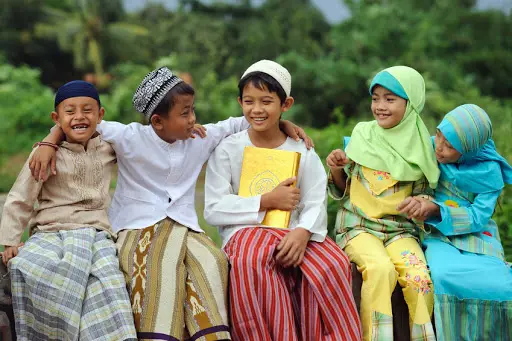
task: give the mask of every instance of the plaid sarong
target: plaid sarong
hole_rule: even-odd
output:
[[[93,227],[83,229],[45,233],[37,233],[30,238],[17,256],[10,261],[13,300],[18,340],[106,340],[136,340],[136,336],[129,298],[126,289],[124,279],[119,267],[115,246],[108,233],[96,231]]]

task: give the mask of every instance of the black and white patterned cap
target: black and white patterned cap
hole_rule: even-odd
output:
[[[138,112],[143,113],[146,118],[149,119],[154,110],[170,90],[175,86],[184,81],[175,75],[166,67],[160,67],[146,75],[135,92],[133,98],[133,106]]]

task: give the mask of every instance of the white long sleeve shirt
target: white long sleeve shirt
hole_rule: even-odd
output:
[[[224,246],[237,231],[249,227],[266,227],[261,224],[265,215],[265,211],[260,212],[260,206],[261,196],[247,197],[241,197],[237,195],[239,189],[244,146],[253,146],[247,131],[242,131],[223,140],[217,147],[208,161],[205,186],[205,206],[204,215],[207,222],[211,225],[218,227]],[[289,229],[300,227],[309,230],[312,234],[310,240],[314,241],[323,242],[327,234],[327,217],[326,204],[327,196],[326,191],[327,177],[321,161],[313,149],[308,151],[302,139],[298,142],[288,138],[285,142],[276,149],[295,151],[301,153],[301,157],[297,181],[297,186],[301,191],[301,197],[299,205],[291,214]]]
[[[208,159],[211,153],[223,138],[246,129],[250,126],[244,117],[238,117],[212,124],[205,125],[207,132],[207,137],[203,139],[198,136],[194,139],[180,140],[170,144],[158,137],[151,125],[144,125],[137,123],[133,123],[126,125],[116,122],[103,121],[98,126],[97,131],[101,133],[104,140],[111,143],[117,155],[118,167],[118,177],[115,193],[109,211],[109,217],[114,233],[124,229],[142,229],[168,217],[193,230],[203,232],[198,223],[194,202],[196,181],[203,165]]]

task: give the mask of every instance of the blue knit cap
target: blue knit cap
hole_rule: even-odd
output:
[[[67,83],[60,87],[57,92],[55,96],[55,101],[54,105],[55,109],[63,101],[69,98],[78,97],[89,97],[95,99],[101,108],[101,105],[98,91],[92,84],[85,81],[80,80],[76,80]]]

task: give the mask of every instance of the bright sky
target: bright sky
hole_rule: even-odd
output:
[[[325,15],[329,22],[334,23],[338,22],[350,15],[342,0],[311,0]],[[158,3],[164,3],[168,8],[172,9],[176,8],[178,1],[176,0],[124,0],[126,7],[129,11],[140,9],[147,3],[151,2]],[[512,11],[512,0],[477,0],[477,7],[482,9],[493,8],[501,9],[507,12]],[[254,5],[258,5],[265,0],[252,0]],[[212,2],[215,0],[203,0],[204,3]],[[236,2],[236,0],[223,0],[226,2]]]

